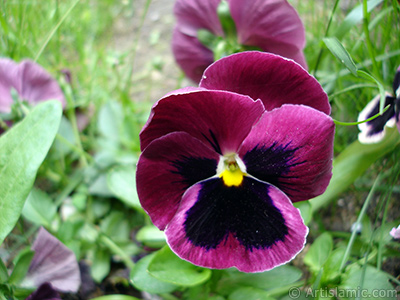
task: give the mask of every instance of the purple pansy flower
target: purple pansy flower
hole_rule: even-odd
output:
[[[51,283],[54,288],[55,289],[62,292],[77,292],[81,283],[79,267],[74,253],[61,242],[44,229],[41,227],[32,248],[35,252],[26,277],[23,284],[26,286],[34,286],[38,287],[44,283]]]
[[[385,136],[386,127],[393,127],[396,125],[400,133],[400,122],[399,118],[400,106],[400,66],[397,70],[393,83],[393,95],[386,92],[384,107],[390,106],[382,115],[370,121],[358,125],[360,131],[358,138],[361,143],[367,144],[380,142]],[[377,95],[360,113],[358,119],[359,122],[370,118],[379,113],[380,103],[380,95]]]
[[[305,44],[305,32],[303,24],[296,11],[286,0],[254,0],[250,1],[236,0],[227,0],[231,17],[233,20],[236,34],[234,43],[247,47],[257,48],[263,51],[280,55],[294,60],[307,69],[307,66],[303,52]],[[214,60],[213,51],[202,44],[198,38],[199,30],[207,30],[214,36],[227,38],[218,16],[217,10],[222,0],[177,0],[174,9],[177,22],[173,33],[172,48],[176,61],[188,77],[195,82],[199,82],[203,72]]]
[[[56,80],[45,70],[38,64],[30,60],[22,60],[19,64],[8,58],[0,58],[0,113],[11,113],[11,107],[14,102],[12,95],[12,88],[16,91],[21,99],[28,102],[29,104],[34,105],[41,101],[48,100],[59,100],[65,107],[65,99],[62,91]]]
[[[329,115],[330,107],[326,94],[316,80],[295,62],[276,55],[259,52],[242,52],[219,60],[207,68],[199,87],[182,89],[169,94],[157,102],[153,107],[150,118],[140,134],[142,153],[137,164],[137,190],[142,205],[156,226],[165,232],[168,244],[178,256],[197,265],[212,268],[224,268],[235,267],[244,272],[261,272],[290,261],[304,246],[308,229],[304,224],[299,211],[291,203],[312,198],[324,192],[331,178],[333,147],[334,124]]]

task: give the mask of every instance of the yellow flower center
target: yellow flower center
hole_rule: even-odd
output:
[[[243,173],[236,162],[237,161],[227,161],[226,164],[225,170],[218,176],[223,179],[225,185],[230,187],[231,186],[238,186],[242,183],[245,173]]]

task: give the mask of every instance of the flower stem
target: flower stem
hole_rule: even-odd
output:
[[[124,262],[127,267],[131,270],[132,270],[135,265],[134,263],[128,255],[113,241],[108,237],[106,235],[102,234],[100,237],[100,241],[112,252],[120,257]]]

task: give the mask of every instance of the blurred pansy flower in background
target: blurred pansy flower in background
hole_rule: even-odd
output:
[[[1,119],[7,123],[7,125],[11,125],[10,119],[11,121],[16,116],[12,116],[12,108],[16,101],[24,101],[30,105],[34,105],[41,101],[50,100],[59,100],[64,107],[66,103],[62,90],[56,80],[44,69],[36,63],[30,60],[24,60],[19,63],[7,58],[0,58],[0,113]]]
[[[42,283],[38,288],[38,289],[27,297],[26,300],[61,300],[61,298],[58,292],[54,289],[50,283]]]
[[[142,153],[137,164],[137,188],[140,202],[156,226],[165,232],[169,246],[179,257],[200,266],[219,269],[233,267],[245,272],[262,272],[290,261],[304,246],[308,230],[303,221],[299,211],[292,203],[312,198],[324,192],[331,178],[333,149],[334,123],[330,116],[330,106],[326,95],[319,83],[295,62],[272,54],[254,51],[235,54],[223,58],[211,65],[205,72],[199,87],[187,88],[170,93],[154,105],[149,119],[140,135]]]
[[[38,287],[45,283],[50,283],[55,290],[62,292],[77,292],[81,283],[79,267],[74,253],[68,248],[64,244],[41,227],[35,240],[32,246],[32,248],[35,252],[27,274],[22,284],[27,287]]]
[[[386,93],[384,107],[390,106],[383,114],[370,121],[358,125],[360,131],[358,138],[361,143],[367,144],[380,142],[385,136],[385,127],[393,127],[397,125],[397,127],[400,133],[400,122],[399,118],[400,106],[400,66],[396,72],[393,84],[393,94]],[[380,102],[381,98],[378,94],[360,113],[358,119],[359,122],[366,120],[378,114],[380,109]]]
[[[400,224],[396,229],[395,227],[390,231],[390,235],[395,239],[400,239]]]
[[[174,12],[176,19],[176,25],[173,32],[172,45],[173,53],[178,64],[187,76],[197,84],[200,80],[203,72],[211,63],[220,58],[227,55],[248,50],[258,50],[277,54],[294,60],[305,68],[308,68],[303,52],[305,44],[305,31],[301,20],[295,9],[285,0],[254,0],[250,1],[236,0],[177,0],[174,7]]]

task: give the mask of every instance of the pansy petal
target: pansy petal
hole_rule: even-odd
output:
[[[26,300],[61,300],[61,298],[59,294],[56,290],[55,291],[50,283],[42,283],[38,288],[38,289],[27,297]]]
[[[188,77],[192,80],[197,83],[201,80],[202,75],[204,71],[214,60],[213,52],[200,43],[197,37],[193,37],[188,35],[183,34],[177,26],[173,31],[172,45],[172,49],[175,59],[177,63]]]
[[[174,13],[176,18],[179,29],[182,33],[193,37],[197,37],[197,31],[200,29],[206,29],[213,33],[222,37],[223,33],[222,28],[217,15],[217,8],[221,0],[210,0],[206,1],[190,0],[176,0],[174,8]]]
[[[327,115],[307,106],[285,105],[270,112],[265,112],[260,120],[252,129],[239,151],[239,155],[245,164],[247,173],[256,178],[274,185],[282,191],[294,202],[310,199],[323,193],[328,185],[331,177],[333,153],[334,125],[333,120]]]
[[[18,64],[12,60],[7,58],[1,58],[0,61],[0,112],[7,113],[11,112],[11,106],[13,103],[13,99],[11,95],[11,89],[14,88],[16,92],[20,87],[20,81],[17,76],[18,70]]]
[[[32,247],[35,253],[25,280],[26,284],[33,283],[34,286],[39,286],[48,281],[56,290],[64,292],[77,292],[81,283],[79,267],[74,253],[70,250],[60,241],[49,233],[44,228],[40,228],[38,235]]]
[[[377,143],[381,141],[384,137],[386,132],[386,126],[390,127],[394,127],[395,123],[395,105],[393,105],[395,100],[396,99],[386,92],[386,97],[384,106],[390,105],[390,107],[381,115],[372,120],[358,125],[360,132],[358,136],[360,143],[366,144]],[[374,99],[370,101],[367,105],[360,113],[358,117],[358,122],[363,121],[370,118],[379,113],[380,107],[380,95],[377,95]]]
[[[215,62],[205,70],[200,86],[212,90],[225,90],[249,96],[254,99],[261,99],[266,109],[271,110],[285,104],[301,104],[309,106],[328,114],[330,113],[330,105],[326,94],[317,80],[313,77],[298,64],[293,61],[273,54],[254,51],[249,52],[242,52],[225,57]]]
[[[46,100],[59,100],[64,107],[66,103],[63,93],[57,81],[44,69],[39,65],[32,61],[28,60],[24,60],[18,65],[19,70],[19,74],[22,83],[21,88],[18,92],[22,98],[32,104],[35,104],[41,101]]]
[[[144,150],[139,159],[137,166],[136,181],[137,179],[137,190],[142,206],[149,215],[156,226],[163,230],[170,221],[178,208],[180,200],[186,189],[198,182],[216,175],[216,171],[219,159],[219,155],[201,142],[195,138],[184,132],[174,132],[155,140]]]
[[[237,0],[230,0],[229,4],[232,17],[235,22],[238,34],[238,39],[241,44],[260,47],[264,51],[276,54],[293,59],[305,68],[308,68],[301,50],[305,47],[305,31],[301,20],[295,9],[286,1],[278,0],[255,0],[251,1]]]
[[[171,132],[180,131],[186,132],[200,140],[220,154],[224,154],[228,152],[235,152],[250,130],[252,126],[259,118],[264,110],[261,101],[254,101],[249,97],[233,93],[222,91],[195,91],[195,92],[173,95],[163,98],[156,103],[152,110],[151,117],[140,134],[141,146],[142,150],[146,148],[151,141]]]
[[[200,266],[219,269],[233,267],[245,272],[259,272],[271,269],[289,261],[303,248],[308,229],[304,224],[298,209],[295,208],[285,194],[273,186],[246,176],[240,186],[227,187],[220,178],[211,179],[198,183],[190,188],[184,195],[178,211],[165,231],[168,243],[173,251],[181,258]]]

